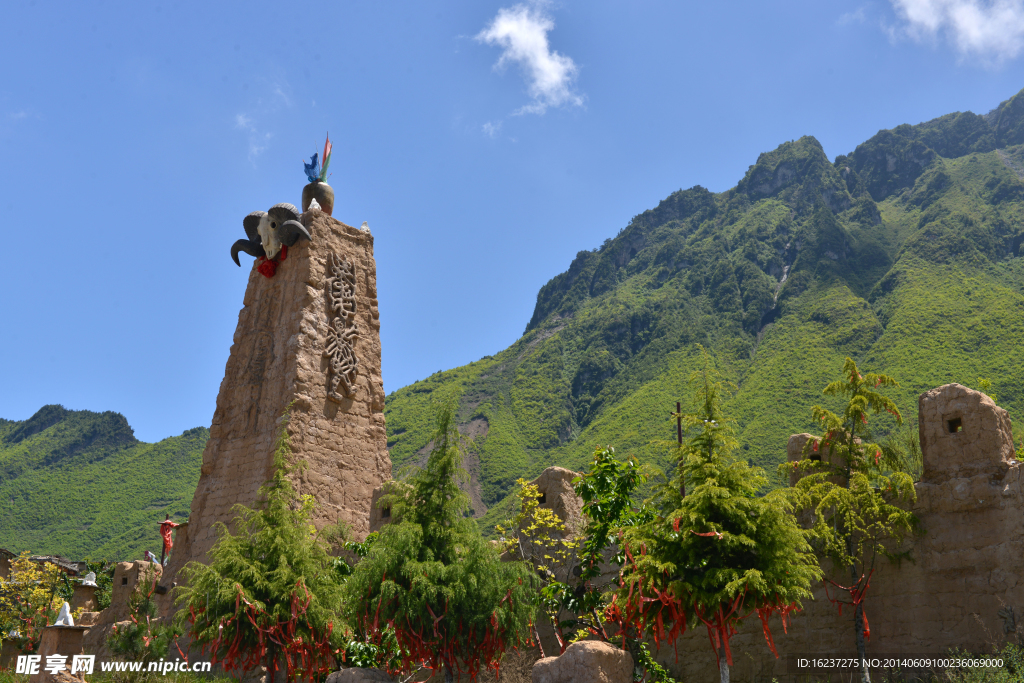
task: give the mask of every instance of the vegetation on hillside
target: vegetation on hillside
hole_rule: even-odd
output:
[[[653,209],[640,214],[598,249],[580,252],[567,270],[542,287],[523,337],[501,353],[429,377],[390,394],[386,400],[389,451],[396,468],[422,460],[430,436],[429,399],[438,390],[454,384],[464,393],[457,420],[473,431],[477,466],[472,483],[488,510],[475,510],[484,530],[510,515],[510,496],[519,477],[531,478],[551,464],[581,470],[595,447],[612,442],[671,473],[674,463],[656,444],[675,436],[671,413],[687,376],[700,364],[693,345],[701,343],[715,354],[727,379],[739,386],[724,408],[736,418],[741,455],[782,483],[777,471],[789,434],[814,430],[811,412],[824,385],[841,370],[846,356],[901,380],[890,396],[898,405],[915,406],[918,393],[952,381],[977,388],[977,378],[987,376],[1015,423],[1024,404],[1024,364],[1016,350],[1024,325],[1024,91],[985,116],[962,113],[882,132],[831,163],[814,137],[799,138],[760,156],[734,189],[715,194],[699,186],[673,193]],[[885,415],[872,426],[881,441],[898,428],[894,420]],[[838,399],[823,407],[841,411]],[[917,426],[912,413],[906,429]]]
[[[73,559],[116,560],[142,559],[146,549],[160,555],[159,523],[166,513],[179,520],[187,518],[199,474],[202,451],[210,434],[206,428],[196,428],[154,444],[138,442],[123,415],[111,412],[71,411],[57,405],[48,405],[27,420],[0,422],[0,546],[15,552],[27,550],[37,554],[59,554]]]

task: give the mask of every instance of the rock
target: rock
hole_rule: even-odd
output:
[[[88,572],[82,580],[82,584],[81,585],[85,586],[98,587],[98,584],[96,582],[96,576],[95,572]]]
[[[563,522],[570,533],[581,528],[583,523],[582,508],[582,500],[576,496],[572,486],[572,479],[581,474],[561,467],[552,466],[545,469],[531,484],[536,485],[541,496],[540,507],[551,509]]]
[[[384,671],[379,669],[361,668],[354,667],[348,668],[329,674],[325,683],[393,683],[393,679]]]
[[[631,683],[633,679],[633,661],[629,652],[615,647],[607,643],[595,641],[585,641],[571,644],[561,656],[544,658],[536,662],[532,670],[532,683]]]
[[[322,210],[320,205],[315,198],[311,199],[307,211],[320,211]]]

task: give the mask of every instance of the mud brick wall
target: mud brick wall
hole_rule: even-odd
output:
[[[864,603],[870,627],[867,654],[947,654],[951,648],[986,654],[1017,638],[1014,628],[1024,634],[1024,493],[1021,464],[1016,462],[1009,416],[984,394],[954,383],[930,390],[919,397],[919,426],[924,466],[923,480],[916,484],[917,502],[913,508],[926,533],[910,543],[913,561],[904,561],[898,566],[881,557]],[[734,658],[733,680],[792,680],[788,655],[856,656],[852,608],[844,608],[841,617],[818,584],[814,600],[804,600],[804,610],[794,614],[786,635],[777,616],[770,622],[779,660],[770,653],[757,616],[747,619],[731,642]],[[718,670],[705,627],[698,626],[678,641],[678,664],[671,647],[663,647],[656,657],[685,680],[713,680]],[[799,460],[808,434],[792,435],[787,448],[789,461]],[[849,586],[849,570],[833,574],[836,581]]]

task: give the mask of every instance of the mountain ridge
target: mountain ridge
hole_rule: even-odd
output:
[[[761,154],[734,187],[717,194],[699,186],[671,193],[655,207],[640,213],[598,249],[580,251],[567,268],[542,286],[523,337],[498,354],[433,375],[389,394],[386,400],[389,448],[396,467],[411,463],[427,441],[430,393],[455,382],[465,391],[460,421],[486,425],[471,450],[477,463],[471,484],[485,508],[501,507],[517,476],[534,476],[546,465],[584,468],[594,446],[609,443],[627,448],[664,470],[670,463],[656,442],[672,439],[674,401],[687,398],[686,377],[695,364],[694,344],[704,344],[740,389],[731,401],[744,454],[774,475],[789,433],[814,429],[809,412],[848,354],[875,371],[889,372],[904,384],[897,392],[910,429],[916,420],[916,393],[953,380],[974,387],[983,376],[994,381],[1000,401],[1015,417],[1022,397],[1014,385],[1024,371],[1011,343],[1024,329],[1021,245],[1024,240],[1024,90],[981,117],[966,111],[881,131],[831,162],[816,139],[808,135]],[[883,419],[878,422],[880,436],[897,429]],[[492,511],[481,522],[488,526],[501,511]]]

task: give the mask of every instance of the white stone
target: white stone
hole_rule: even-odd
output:
[[[315,198],[312,198],[309,205],[307,210],[310,211],[316,210],[317,211],[322,211],[321,207]]]
[[[70,607],[68,603],[64,602],[61,608],[56,621],[55,621],[54,625],[59,626],[74,626],[74,622],[70,612]]]
[[[363,221],[360,228],[362,231],[369,232],[370,230],[367,221]]]
[[[82,583],[81,585],[85,586],[98,587],[96,580],[96,576],[95,572],[90,572],[82,579]]]

